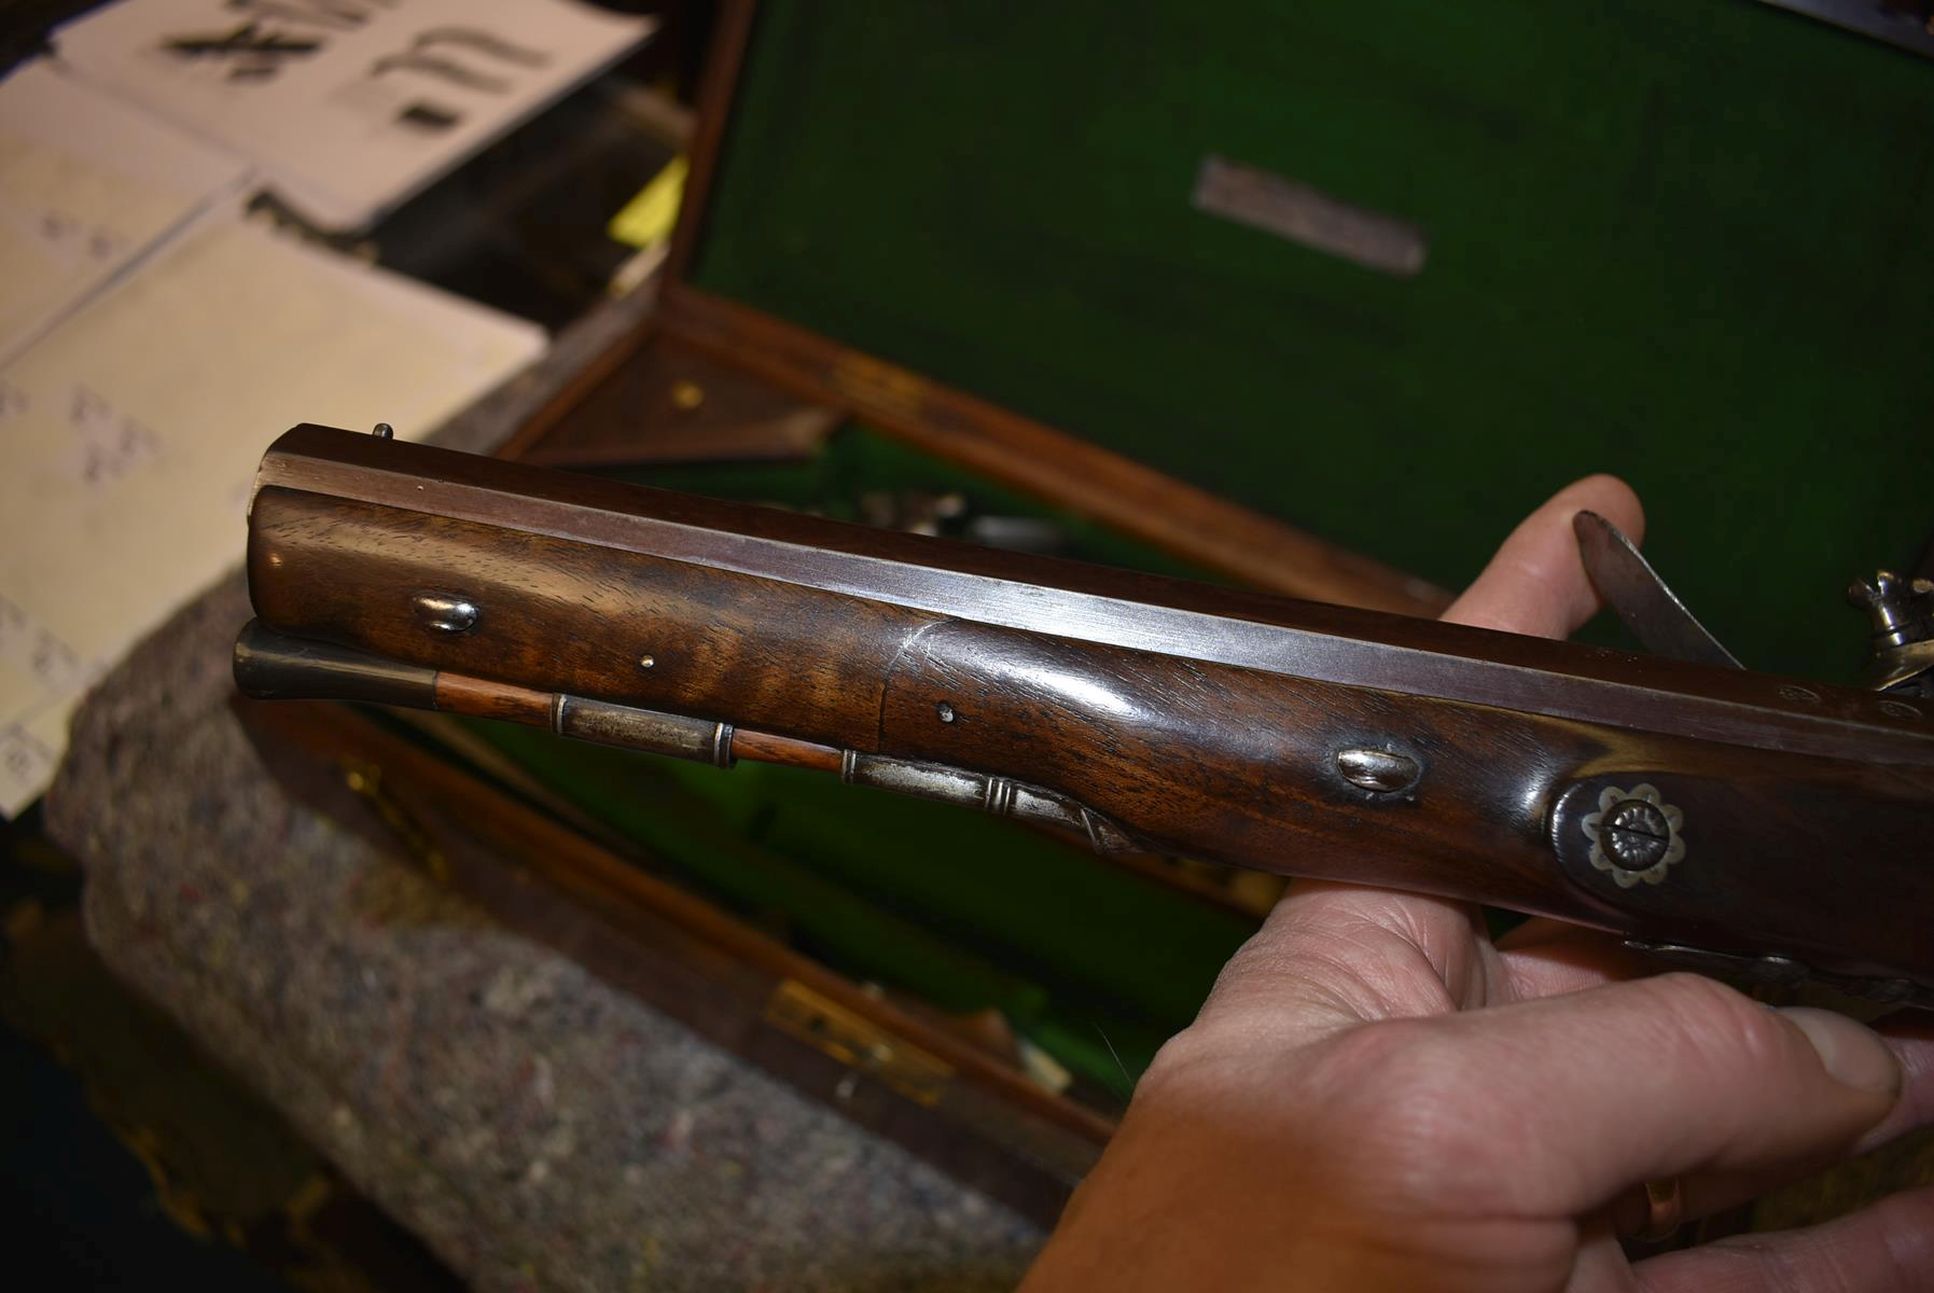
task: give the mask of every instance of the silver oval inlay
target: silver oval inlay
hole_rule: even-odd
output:
[[[419,593],[413,599],[412,605],[418,620],[433,630],[453,634],[466,632],[475,627],[480,615],[479,607],[458,595],[438,593]]]
[[[1365,747],[1340,750],[1335,757],[1337,771],[1348,782],[1362,789],[1378,793],[1392,793],[1407,789],[1414,785],[1420,774],[1420,767],[1416,760],[1400,753]]]

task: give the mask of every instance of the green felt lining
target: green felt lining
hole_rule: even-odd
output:
[[[1839,593],[1854,572],[1911,559],[1931,527],[1934,253],[1926,222],[1934,194],[1934,64],[1751,0],[1637,0],[1610,6],[1507,0],[1341,4],[882,5],[780,1],[763,5],[693,274],[697,284],[993,399],[1452,587],[1466,581],[1513,522],[1566,480],[1599,469],[1624,474],[1649,502],[1654,559],[1725,641],[1755,667],[1845,680],[1861,664],[1865,630]],[[1269,169],[1424,226],[1430,258],[1416,279],[1391,278],[1191,208],[1195,169],[1211,153]]]

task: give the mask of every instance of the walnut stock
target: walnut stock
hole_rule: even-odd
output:
[[[1020,786],[1100,844],[1127,834],[1165,850],[1275,871],[1435,893],[1595,925],[1641,940],[1750,959],[1781,958],[1918,997],[1934,986],[1934,948],[1920,922],[1934,907],[1934,724],[1866,693],[1246,594],[893,536],[305,426],[270,450],[250,516],[249,583],[260,620],[280,633],[475,682],[755,729],[763,739],[890,769],[895,761],[962,773],[992,801]]]

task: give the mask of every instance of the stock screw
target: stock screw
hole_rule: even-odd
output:
[[[1627,871],[1642,871],[1661,861],[1672,839],[1671,827],[1658,807],[1644,800],[1628,799],[1613,806],[1604,816],[1599,838],[1614,865]]]

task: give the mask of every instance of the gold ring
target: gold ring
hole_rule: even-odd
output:
[[[1684,1223],[1684,1203],[1681,1177],[1675,1177],[1661,1181],[1648,1181],[1643,1185],[1649,1214],[1635,1238],[1645,1242],[1656,1242],[1672,1236]]]

